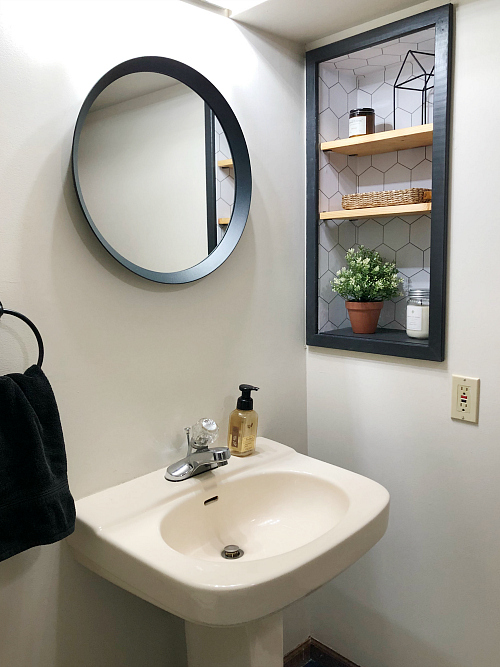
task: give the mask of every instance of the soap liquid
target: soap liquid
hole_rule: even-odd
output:
[[[251,454],[255,451],[258,421],[258,414],[253,410],[247,410],[245,411],[236,409],[231,413],[229,421],[228,438],[228,446],[232,455],[239,456],[247,456]]]

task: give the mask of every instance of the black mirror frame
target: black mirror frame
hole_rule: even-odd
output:
[[[449,146],[450,126],[453,5],[448,4],[331,44],[306,52],[306,83],[307,187],[306,295],[306,345],[437,361],[443,361],[445,357],[445,335],[449,159]],[[436,29],[432,187],[430,282],[430,328],[428,342],[379,339],[376,335],[354,334],[340,336],[318,332],[318,188],[319,182],[318,153],[318,67],[322,62],[431,27]]]
[[[73,178],[79,204],[92,230],[105,249],[119,262],[129,270],[151,281],[168,284],[180,284],[195,281],[208,275],[220,266],[229,256],[237,245],[245,227],[250,207],[252,185],[250,161],[247,146],[241,128],[231,107],[215,86],[199,72],[185,64],[172,59],[156,56],[144,56],[125,61],[108,71],[94,86],[85,99],[78,116],[75,128],[72,147],[72,168]],[[235,178],[235,197],[232,216],[225,235],[216,248],[203,260],[195,266],[176,272],[165,273],[148,270],[129,261],[114,249],[100,233],[87,208],[81,188],[78,171],[78,150],[82,128],[91,106],[100,93],[113,82],[126,75],[139,72],[154,72],[172,77],[187,85],[205,101],[217,117],[227,138],[233,159]]]

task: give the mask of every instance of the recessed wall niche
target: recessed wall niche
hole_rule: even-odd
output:
[[[444,359],[444,304],[448,125],[449,54],[451,13],[450,5],[308,52],[308,199],[307,344],[439,360]],[[361,245],[377,250],[385,260],[396,262],[405,289],[431,289],[429,340],[416,340],[406,336],[406,295],[384,302],[377,333],[368,335],[353,334],[343,299],[332,290],[331,283],[335,274],[345,263],[346,250]],[[342,209],[342,196],[355,193],[403,190],[408,188],[427,188],[432,190],[432,203],[355,211]],[[375,112],[375,145],[354,145],[355,139],[341,143],[349,137],[349,111],[371,107]],[[397,136],[381,134],[398,130]],[[438,167],[434,166],[437,150]]]

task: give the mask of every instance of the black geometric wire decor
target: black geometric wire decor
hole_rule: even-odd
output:
[[[429,73],[425,68],[420,61],[418,56],[434,56],[434,53],[424,52],[409,50],[404,59],[395,81],[393,89],[393,129],[396,129],[396,90],[401,89],[412,90],[421,92],[421,124],[426,124],[427,120],[427,93],[435,87],[429,84],[434,75],[434,63]],[[419,74],[411,76],[404,81],[400,81],[404,67],[410,57],[417,66]],[[420,87],[412,87],[408,84],[412,84],[417,81]],[[416,69],[413,67],[413,71]]]

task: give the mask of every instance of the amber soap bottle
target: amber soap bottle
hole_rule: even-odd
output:
[[[258,415],[253,409],[253,400],[251,396],[251,391],[257,391],[258,387],[241,383],[239,389],[242,393],[237,402],[237,407],[231,414],[229,419],[228,438],[228,445],[231,455],[240,456],[247,456],[255,452],[258,421]]]

